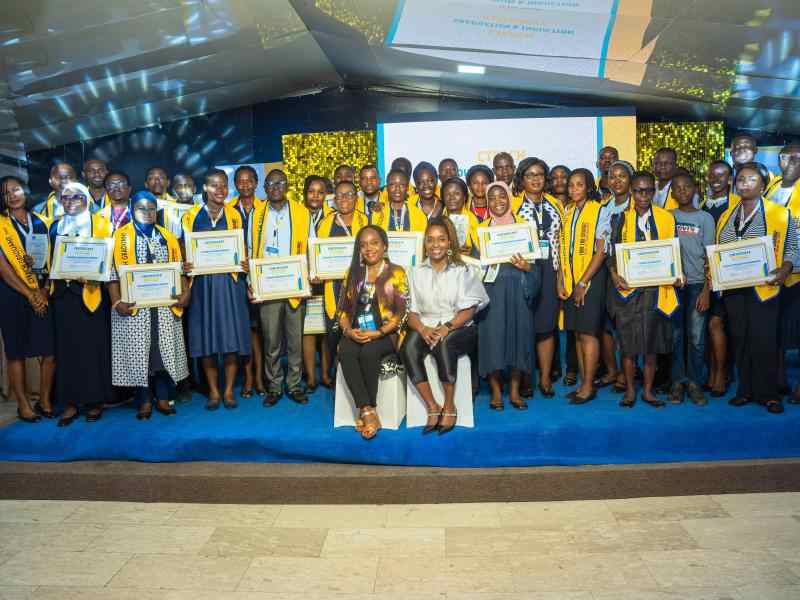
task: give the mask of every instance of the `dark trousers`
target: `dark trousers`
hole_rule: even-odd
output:
[[[751,288],[725,292],[724,298],[731,333],[733,338],[738,378],[737,396],[745,396],[760,403],[778,398],[777,363],[779,351],[777,333],[779,310],[779,302],[777,298],[762,303]]]
[[[400,351],[401,356],[409,377],[414,385],[429,381],[424,364],[424,359],[428,354],[432,354],[436,363],[439,378],[442,383],[455,384],[457,376],[457,362],[460,357],[471,352],[475,346],[477,337],[476,326],[462,327],[451,332],[431,349],[420,334],[416,331],[410,331],[407,336]]]
[[[704,284],[688,284],[681,289],[676,289],[679,301],[679,306],[671,317],[673,328],[672,383],[685,383],[690,382],[701,386],[706,382],[705,362],[704,358],[705,350],[708,311],[701,313],[697,311],[696,306],[697,301],[704,287]]]
[[[140,406],[149,402],[153,399],[158,400],[166,400],[169,398],[171,389],[174,385],[170,377],[167,373],[163,371],[149,377],[149,387],[139,387],[135,388],[136,392],[136,402]]]
[[[376,406],[380,363],[386,356],[395,353],[395,347],[390,337],[385,337],[362,344],[356,342],[347,337],[342,337],[339,346],[338,356],[340,367],[353,397],[355,405],[359,408],[367,406]]]

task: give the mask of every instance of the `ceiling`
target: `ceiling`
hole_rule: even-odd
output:
[[[591,104],[631,104],[651,118],[724,119],[730,126],[788,134],[800,133],[800,1],[789,0],[321,0],[27,0],[2,13],[0,31],[0,156],[24,158],[25,152],[259,102],[346,85],[407,92],[466,96],[532,105],[558,105],[560,100]],[[458,73],[458,64],[485,66],[484,75]]]

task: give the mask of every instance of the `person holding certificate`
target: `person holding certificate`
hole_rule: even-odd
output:
[[[478,327],[480,343],[478,349],[480,375],[488,378],[491,388],[490,408],[503,411],[502,378],[504,373],[508,374],[510,403],[517,409],[526,410],[527,405],[520,395],[520,384],[523,372],[530,374],[533,357],[533,341],[534,336],[533,309],[536,305],[541,283],[541,271],[519,255],[514,255],[509,263],[490,266],[483,280],[490,300],[489,307],[483,312]],[[488,206],[490,217],[480,225],[491,227],[523,222],[512,212],[511,193],[505,182],[499,181],[490,184],[487,189]]]
[[[470,210],[481,223],[489,217],[486,195],[487,186],[494,181],[494,172],[487,166],[482,164],[478,164],[473,166],[467,171],[466,182],[469,189],[469,206]]]
[[[253,215],[258,208],[264,205],[265,201],[260,199],[256,195],[258,180],[258,175],[255,169],[249,165],[242,165],[237,168],[234,174],[234,182],[238,195],[231,200],[229,205],[238,211],[242,219],[245,241],[248,247],[248,256],[253,257],[252,236]],[[243,399],[252,397],[254,385],[257,396],[265,396],[266,392],[263,381],[263,372],[262,337],[259,313],[259,307],[252,303],[248,305],[250,317],[251,343],[252,354],[244,366],[244,380],[240,394]]]
[[[771,272],[769,282],[752,287],[726,290],[723,294],[735,350],[738,385],[735,397],[728,402],[734,406],[742,406],[752,401],[764,405],[770,413],[780,413],[784,411],[778,388],[778,332],[780,303],[777,299],[784,283],[793,271],[793,264],[797,262],[798,238],[796,223],[789,210],[775,203],[766,201],[762,195],[769,181],[769,171],[760,163],[744,163],[736,173],[736,190],[742,201],[724,212],[717,223],[717,243],[721,244],[766,236],[773,237],[776,263],[781,267]]]
[[[401,329],[407,317],[408,283],[404,268],[387,261],[388,238],[385,231],[373,225],[368,225],[359,231],[356,237],[351,263],[336,312],[336,319],[343,334],[338,349],[341,370],[360,414],[356,422],[356,430],[367,440],[374,438],[381,426],[376,408],[380,364],[385,357],[396,352],[402,340]],[[337,192],[348,188],[343,181],[337,188]]]
[[[345,180],[335,187],[334,200],[336,211],[324,217],[317,228],[317,238],[352,237],[357,235],[360,230],[368,224],[366,215],[355,210],[356,194],[356,188],[354,184]],[[329,280],[324,282],[324,302],[326,315],[329,320],[333,321],[336,311],[336,307],[339,300],[341,285],[341,280]],[[329,339],[329,346],[333,352],[337,344],[337,339]],[[381,213],[372,214],[386,214],[386,210]],[[313,284],[319,281],[312,281]]]
[[[555,393],[552,386],[551,375],[560,307],[557,288],[557,274],[559,270],[559,250],[560,234],[563,223],[563,212],[558,201],[544,191],[549,170],[547,164],[539,158],[527,157],[520,162],[515,173],[512,190],[515,194],[512,206],[515,216],[534,225],[537,229],[542,258],[535,262],[534,266],[540,273],[541,289],[534,311],[534,327],[536,350],[539,366],[539,391],[546,397],[553,397]]]
[[[93,423],[101,418],[104,404],[112,402],[110,342],[110,320],[108,301],[98,281],[82,280],[74,281],[58,279],[51,281],[51,298],[55,335],[55,356],[57,367],[55,379],[55,395],[64,407],[58,426],[69,426],[79,416],[79,407],[86,410],[86,420]],[[100,215],[90,213],[91,194],[84,184],[69,182],[61,187],[59,202],[63,214],[49,226],[51,265],[57,237],[111,238],[111,224]]]
[[[308,335],[304,330],[303,341],[303,359],[307,390],[312,393],[317,389],[316,362],[317,345],[319,346],[321,383],[326,388],[333,387],[330,378],[330,354],[325,334]],[[312,175],[305,178],[303,194],[304,203],[309,213],[309,238],[316,237],[317,227],[323,217],[332,212],[325,203],[326,187],[324,178]],[[312,285],[312,296],[319,297],[324,295],[324,286],[318,283]]]
[[[560,243],[560,265],[559,296],[564,302],[565,329],[575,332],[577,356],[581,372],[581,384],[577,390],[568,394],[571,404],[583,404],[597,397],[594,382],[599,353],[599,337],[606,323],[606,270],[604,264],[606,256],[606,240],[608,224],[599,222],[601,206],[599,202],[594,176],[586,169],[580,168],[572,171],[568,183],[568,191],[572,203],[565,216]]]
[[[442,435],[453,429],[457,420],[454,398],[458,359],[474,350],[477,340],[477,327],[473,321],[475,314],[488,304],[489,298],[481,281],[479,271],[468,267],[461,258],[456,232],[448,217],[435,217],[429,222],[425,235],[425,260],[418,266],[408,270],[410,297],[408,325],[409,331],[401,349],[401,355],[409,376],[427,407],[428,421],[423,430],[424,435],[436,430]],[[444,404],[440,408],[435,401],[423,360],[430,354],[434,356],[444,393]],[[444,185],[445,191],[455,178],[450,178]]]
[[[40,415],[50,418],[54,416],[51,401],[51,392],[55,368],[52,311],[49,310],[43,272],[49,253],[48,227],[42,217],[25,209],[27,200],[22,181],[13,176],[0,178],[0,204],[3,208],[0,218],[0,257],[0,332],[3,338],[5,354],[8,362],[8,376],[10,388],[17,402],[17,417],[24,422],[37,422]],[[32,409],[28,401],[25,380],[25,358],[41,357],[39,401]]]
[[[148,420],[151,415],[155,398],[155,410],[164,415],[173,415],[177,413],[169,404],[169,392],[178,382],[187,378],[189,374],[181,320],[184,307],[188,305],[190,294],[188,277],[183,277],[181,292],[173,306],[137,308],[136,303],[122,302],[119,279],[119,268],[125,265],[183,262],[179,242],[166,228],[156,225],[157,201],[152,192],[142,191],[132,197],[129,209],[134,219],[115,232],[114,267],[109,285],[109,293],[112,305],[111,321],[112,383],[116,386],[135,388],[138,405],[137,420]]]
[[[654,176],[646,172],[636,172],[632,179],[632,205],[618,218],[614,220],[611,235],[612,252],[609,257],[608,266],[612,280],[619,295],[614,311],[620,344],[626,383],[626,390],[619,406],[632,407],[636,401],[635,383],[636,357],[641,354],[644,358],[644,375],[642,400],[654,407],[662,407],[666,404],[653,394],[653,384],[657,363],[657,355],[671,353],[673,349],[671,316],[678,308],[678,299],[673,285],[650,286],[632,289],[617,270],[615,250],[615,244],[669,239],[676,237],[675,219],[671,212],[652,204],[656,185]]]
[[[245,277],[241,272],[196,275],[192,279],[192,303],[188,310],[189,340],[189,357],[199,358],[207,381],[209,390],[206,410],[217,410],[221,401],[226,408],[232,409],[238,406],[233,393],[233,388],[240,360],[247,360],[251,352],[250,325]],[[183,236],[196,232],[226,231],[242,228],[241,216],[236,209],[225,204],[228,196],[228,179],[226,173],[219,169],[211,169],[206,173],[203,187],[206,204],[193,206],[183,217]],[[224,390],[222,396],[219,389],[217,360],[221,354],[224,364]],[[247,258],[241,257],[240,265],[244,272],[248,271]],[[185,267],[187,272],[191,271],[193,265],[186,263]]]
[[[442,183],[442,195],[445,208],[444,215],[448,217],[455,229],[458,240],[458,246],[460,253],[468,256],[472,255],[473,248],[477,250],[478,243],[477,238],[477,230],[479,222],[476,216],[467,208],[466,203],[468,195],[468,189],[466,183],[458,177],[453,177]]]
[[[379,210],[373,210],[370,222],[389,232],[400,231],[417,231],[424,232],[427,222],[427,216],[419,207],[417,202],[408,202],[409,179],[404,170],[394,169],[389,172],[386,181],[386,187],[388,206],[381,206]]]
[[[274,406],[284,394],[284,380],[288,396],[297,404],[306,404],[308,400],[307,393],[302,387],[303,354],[302,337],[304,312],[301,298],[268,300],[259,304],[258,309],[264,344],[264,366],[267,378],[267,393],[263,405],[269,407]],[[289,201],[287,197],[288,179],[283,171],[274,169],[266,177],[267,202],[257,207],[253,216],[252,235],[252,257],[257,259],[306,255],[309,235],[309,213],[303,204]],[[285,377],[280,363],[282,352],[285,347],[287,358],[287,372]]]

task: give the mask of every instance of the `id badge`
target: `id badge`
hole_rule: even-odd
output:
[[[267,246],[267,253],[269,257],[277,257],[279,254],[279,250],[277,247],[271,246]]]
[[[484,283],[494,283],[498,275],[500,264],[489,265],[483,278]]]
[[[373,331],[377,329],[373,315],[372,316],[371,312],[359,315],[358,320],[358,328],[364,330],[368,330]]]
[[[539,241],[541,256],[542,259],[548,259],[550,255],[550,245],[549,240],[544,239],[540,239]]]

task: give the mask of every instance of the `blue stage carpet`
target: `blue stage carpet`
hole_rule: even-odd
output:
[[[242,400],[237,410],[204,411],[204,398],[196,395],[190,403],[177,405],[177,417],[166,417],[154,412],[151,421],[137,422],[133,405],[108,409],[98,423],[86,423],[83,418],[66,428],[57,428],[55,420],[33,425],[17,422],[0,429],[0,460],[43,461],[97,460],[283,462],[323,462],[462,467],[608,464],[794,457],[800,456],[800,406],[786,405],[786,413],[774,416],[756,404],[738,408],[727,406],[727,399],[712,399],[706,408],[687,403],[655,409],[639,401],[632,410],[616,406],[620,396],[606,389],[588,405],[570,406],[563,397],[565,389],[559,385],[557,398],[534,397],[526,413],[507,406],[504,412],[490,411],[486,391],[477,396],[475,429],[458,428],[445,436],[421,436],[421,429],[382,430],[373,441],[363,441],[352,428],[333,429],[333,404],[330,392],[320,387],[305,407],[284,398],[272,409],[263,408],[258,397]]]

